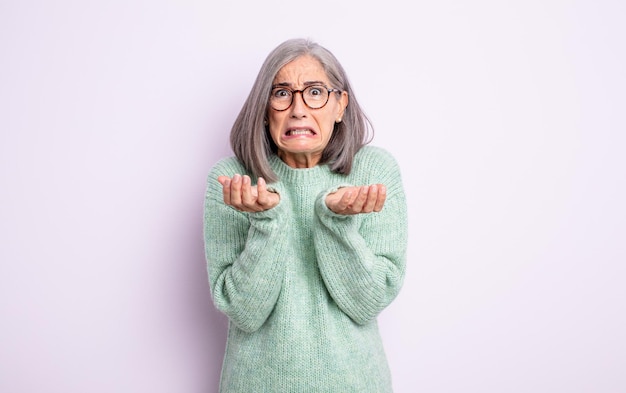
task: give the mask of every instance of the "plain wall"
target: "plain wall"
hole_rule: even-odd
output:
[[[605,0],[364,2],[357,0],[298,3],[274,0],[260,2],[138,1],[0,0],[0,391],[8,393],[89,392],[216,393],[228,322],[212,305],[206,273],[202,235],[202,205],[208,168],[230,152],[227,134],[267,53],[286,38],[310,37],[330,49],[345,66],[360,101],[376,128],[374,144],[388,149],[400,162],[409,203],[410,241],[406,282],[397,300],[378,317],[397,392],[458,393],[626,393],[625,281],[626,271],[626,94],[626,2]]]

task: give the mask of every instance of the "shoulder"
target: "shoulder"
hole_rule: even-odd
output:
[[[397,168],[398,166],[396,159],[390,152],[381,147],[369,145],[366,145],[359,150],[355,156],[354,161],[355,167],[381,167],[388,169]]]
[[[211,169],[209,173],[209,178],[216,178],[223,175],[231,177],[235,174],[246,174],[246,170],[239,160],[233,156],[223,158],[216,162]]]
[[[386,184],[390,192],[400,192],[402,187],[402,177],[400,168],[396,159],[390,152],[380,147],[367,145],[361,148],[355,156],[351,175],[353,176],[357,183],[370,184],[379,183]]]

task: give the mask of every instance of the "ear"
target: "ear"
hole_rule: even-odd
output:
[[[349,100],[348,93],[345,91],[341,91],[341,96],[338,101],[339,106],[336,118],[336,122],[340,122],[344,115],[345,111],[346,108],[349,102]]]

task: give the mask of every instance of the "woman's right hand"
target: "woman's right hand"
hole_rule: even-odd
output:
[[[280,201],[280,194],[268,190],[265,180],[260,176],[256,186],[252,186],[250,176],[235,174],[232,178],[225,176],[219,176],[217,179],[223,188],[224,203],[238,210],[244,212],[259,212],[267,210],[277,206]]]

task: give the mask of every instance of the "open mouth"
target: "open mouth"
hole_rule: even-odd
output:
[[[308,128],[305,128],[301,129],[288,129],[285,135],[288,136],[310,135],[315,135],[316,133],[312,130]]]

